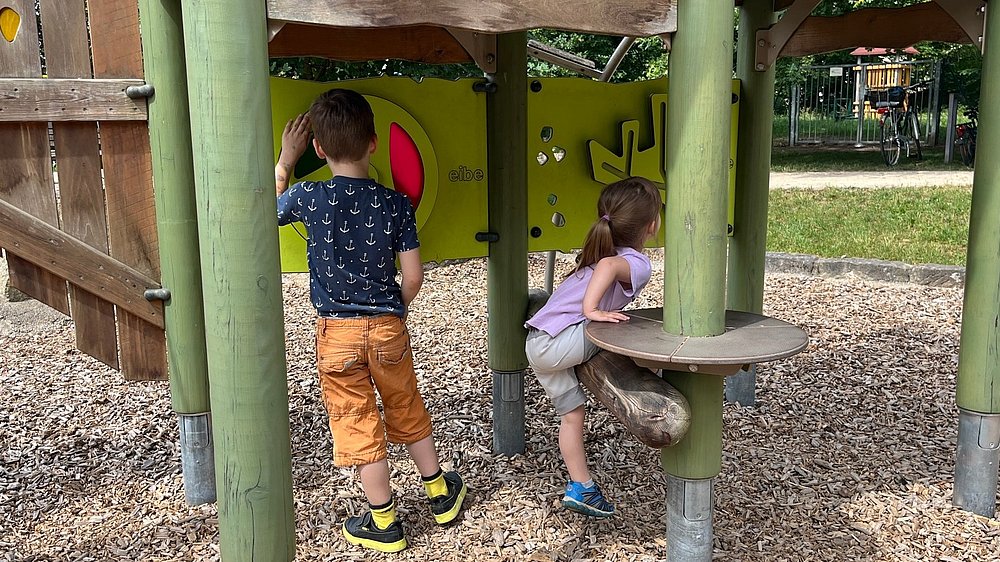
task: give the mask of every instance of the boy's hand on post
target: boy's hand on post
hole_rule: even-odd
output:
[[[295,118],[288,121],[283,130],[281,140],[281,148],[275,170],[276,194],[280,196],[288,187],[289,181],[293,168],[308,146],[310,130],[309,118],[307,114],[300,114]]]

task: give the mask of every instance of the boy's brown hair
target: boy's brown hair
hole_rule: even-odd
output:
[[[329,159],[339,162],[356,161],[364,157],[369,148],[371,140],[375,137],[374,115],[370,105],[362,95],[352,90],[337,88],[321,94],[310,107],[309,114],[314,136]]]

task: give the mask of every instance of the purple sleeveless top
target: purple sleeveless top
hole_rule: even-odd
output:
[[[583,270],[572,274],[559,285],[543,307],[530,319],[525,323],[526,327],[542,330],[554,337],[568,327],[585,320],[582,307],[582,301],[595,267],[589,266]],[[630,268],[631,288],[627,289],[617,280],[600,300],[599,309],[609,311],[620,310],[634,299],[648,282],[651,275],[651,263],[644,254],[629,247],[617,247],[616,254],[627,261]]]

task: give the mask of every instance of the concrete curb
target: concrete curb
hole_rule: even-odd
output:
[[[965,268],[960,266],[951,266],[931,264],[918,264],[914,265],[893,261],[886,261],[856,258],[824,258],[811,255],[774,252],[766,253],[765,268],[767,272],[810,275],[832,278],[847,278],[852,277],[872,281],[915,284],[938,287],[964,287],[965,277]]]

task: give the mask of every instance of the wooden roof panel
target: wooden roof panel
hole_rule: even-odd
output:
[[[273,58],[288,57],[318,57],[344,61],[356,61],[394,59],[435,64],[472,62],[472,58],[455,38],[445,28],[424,26],[384,29],[345,29],[303,24],[286,24],[268,45],[269,56]]]
[[[385,0],[378,2],[367,0],[315,0],[308,2],[297,0],[267,0],[268,19],[290,22],[346,28],[386,28],[412,26],[438,26],[490,33],[501,33],[537,28],[549,28],[610,35],[651,36],[675,32],[677,24],[676,11],[677,0],[633,0],[629,2],[602,0],[579,2],[560,0],[494,0],[475,2],[464,0],[426,0],[418,3],[411,0]]]

